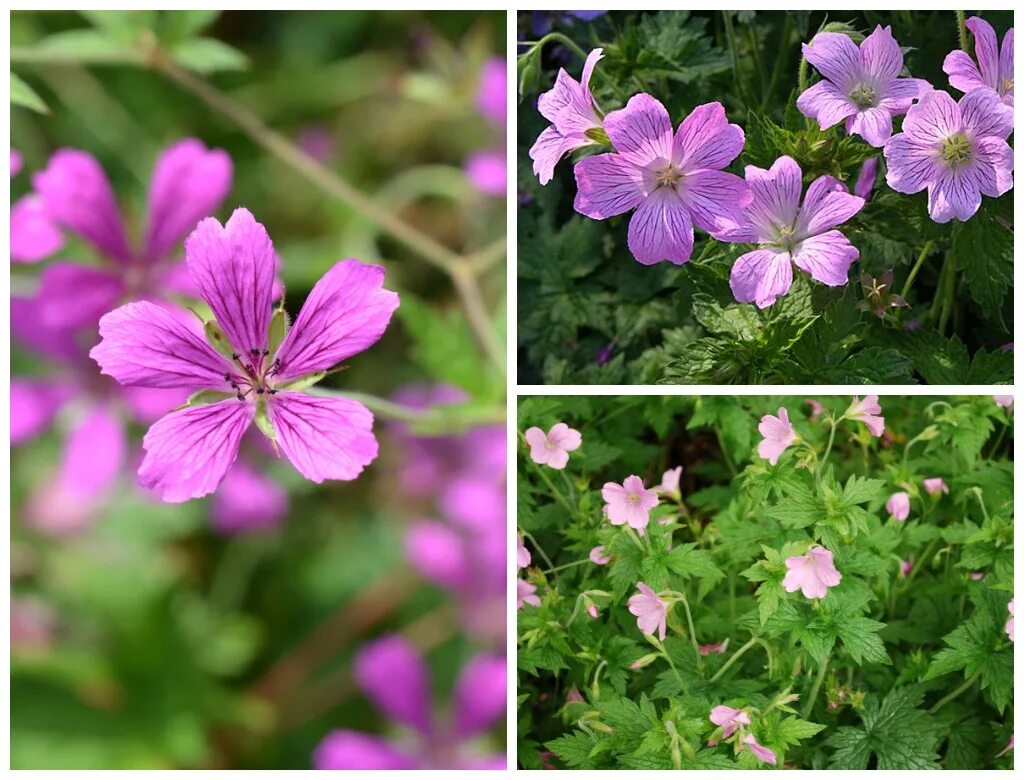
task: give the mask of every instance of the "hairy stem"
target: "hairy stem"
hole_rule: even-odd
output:
[[[908,276],[901,293],[901,297],[906,300],[910,289],[918,273],[930,251],[934,242],[930,240],[926,242]]]
[[[579,45],[563,34],[558,32],[552,32],[547,34],[537,41],[525,41],[519,42],[523,45],[531,45],[542,48],[548,41],[557,41],[561,43],[578,55],[582,59],[586,60],[587,54]]]
[[[734,665],[739,658],[758,642],[758,637],[754,636],[749,641],[734,652],[726,662],[712,677],[708,682],[714,683],[724,675],[726,671]]]
[[[727,43],[731,56],[735,82],[738,96],[745,107],[749,107],[749,103],[746,96],[746,91],[740,76],[738,47],[736,42],[732,19],[730,11],[721,11]]]
[[[539,544],[534,536],[525,530],[520,530],[520,532],[524,538],[530,541],[532,545],[538,552],[549,568],[550,569],[554,568],[553,562],[543,549]]]
[[[961,10],[956,10],[955,12],[957,23],[957,30],[960,48],[965,52],[969,53],[966,24],[965,11]]]
[[[946,696],[938,701],[934,706],[929,709],[929,714],[934,714],[944,706],[968,690],[980,676],[981,672],[980,670],[965,680],[963,684]]]
[[[703,659],[700,653],[699,646],[696,636],[688,601],[685,597],[680,600],[685,613],[692,646],[695,652],[697,665],[699,674],[703,677]]]
[[[534,468],[548,488],[555,497],[569,513],[571,517],[576,517],[577,511],[569,502],[556,486],[540,465],[531,460],[529,461],[533,464]]]
[[[830,654],[828,654],[820,665],[812,688],[801,714],[801,716],[805,721],[810,717],[815,701],[825,677],[830,659]]]

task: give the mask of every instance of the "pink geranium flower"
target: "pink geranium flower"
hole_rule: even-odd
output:
[[[720,643],[714,643],[699,645],[699,652],[701,656],[707,656],[711,654],[721,654],[725,652],[728,646],[729,640],[727,639]]]
[[[201,221],[186,243],[187,262],[196,284],[215,315],[220,352],[161,308],[150,302],[129,303],[105,315],[100,322],[101,342],[89,353],[104,372],[124,385],[209,391],[219,400],[174,411],[155,422],[143,440],[146,454],[139,469],[139,481],[170,503],[204,496],[216,490],[237,455],[241,436],[255,420],[304,477],[318,483],[326,479],[352,480],[377,456],[377,442],[372,431],[373,414],[363,405],[350,399],[317,397],[293,388],[310,386],[345,359],[369,347],[381,337],[398,303],[398,295],[382,288],[384,269],[351,260],[340,261],[315,285],[294,323],[272,355],[269,346],[275,265],[274,249],[265,230],[246,209],[237,209],[224,227],[212,217]]]
[[[994,395],[993,398],[998,405],[1007,410],[1012,409],[1014,399],[1012,395]]]
[[[768,171],[751,165],[744,170],[753,199],[744,209],[742,222],[738,227],[721,233],[720,238],[732,242],[758,244],[760,248],[737,257],[730,275],[730,286],[738,302],[754,302],[759,308],[767,308],[780,296],[787,293],[792,283],[794,265],[829,287],[847,284],[849,267],[859,256],[859,252],[837,228],[863,208],[864,200],[848,193],[844,185],[830,176],[820,176],[811,183],[801,206],[802,172],[798,164],[789,156],[781,156]]]
[[[539,427],[531,427],[525,433],[525,437],[531,448],[531,459],[536,463],[556,469],[563,469],[567,464],[570,452],[580,448],[582,441],[581,434],[564,423],[560,422],[555,424],[546,435]]]
[[[1005,104],[1012,107],[1014,99],[1014,75],[1013,71],[1014,29],[1010,27],[1004,35],[1001,49],[994,29],[988,22],[978,17],[972,17],[965,22],[974,37],[977,64],[967,53],[959,49],[950,52],[944,60],[943,69],[948,76],[950,85],[966,94],[976,89],[993,90]]]
[[[525,546],[522,537],[517,537],[517,568],[521,569],[529,566],[531,562],[531,555],[529,551]]]
[[[758,453],[760,457],[768,460],[771,465],[775,465],[779,457],[784,450],[797,441],[798,437],[789,421],[788,412],[783,406],[778,409],[778,416],[768,415],[763,415],[757,428],[764,438],[758,445]]]
[[[884,417],[880,416],[882,411],[878,401],[878,395],[868,395],[863,400],[855,396],[851,405],[843,415],[848,419],[864,423],[873,437],[880,437],[884,431]]]
[[[942,478],[935,477],[937,478],[928,478],[923,480],[923,486],[926,492],[930,495],[935,496],[949,493],[949,488]]]
[[[660,484],[654,488],[655,492],[668,495],[678,499],[680,496],[680,479],[683,469],[682,465],[665,471]]]
[[[811,548],[805,555],[789,557],[784,561],[788,570],[781,584],[787,592],[801,591],[806,598],[825,598],[828,588],[839,585],[842,577],[834,565],[832,552],[820,546]]]
[[[661,599],[655,591],[642,582],[638,582],[637,588],[640,592],[630,597],[628,604],[629,612],[637,617],[638,628],[646,635],[652,635],[657,632],[660,640],[664,640],[666,636],[667,614],[669,604]]]
[[[578,213],[600,221],[636,209],[630,221],[627,236],[627,244],[636,261],[648,265],[664,261],[682,265],[691,259],[694,225],[715,236],[742,221],[741,209],[751,200],[749,190],[743,179],[722,170],[742,152],[745,137],[740,126],[728,123],[723,106],[716,102],[699,105],[683,120],[675,134],[665,106],[647,93],[632,96],[625,108],[609,113],[603,125],[616,151],[588,157],[575,164],[577,190],[574,206]]]
[[[777,764],[777,756],[771,749],[761,746],[756,740],[753,734],[748,734],[742,738],[742,742],[749,747],[752,753],[761,761],[773,765]]]
[[[540,599],[536,594],[537,589],[535,585],[523,579],[517,579],[517,609],[522,609],[525,605],[538,606],[542,605]]]
[[[1014,602],[1011,598],[1007,606],[1009,612],[1011,616],[1005,625],[1005,631],[1011,642],[1014,641]]]
[[[1011,733],[1008,743],[1002,751],[996,755],[997,758],[1002,756],[1014,749],[1014,738]]]
[[[904,521],[908,518],[910,511],[910,500],[909,496],[906,492],[900,491],[891,495],[886,503],[886,509],[892,517],[899,521]]]
[[[58,251],[64,244],[64,237],[46,209],[38,194],[32,192],[23,196],[13,203],[10,210],[10,258],[13,263],[32,263],[37,262]],[[23,163],[22,155],[12,148],[10,154],[10,175],[13,179],[21,170]]]
[[[982,195],[997,197],[1013,188],[1013,152],[1006,139],[1013,129],[1013,109],[1002,102],[992,90],[976,90],[966,95],[957,103],[944,91],[934,91],[909,110],[903,122],[902,132],[892,137],[885,146],[884,153],[888,168],[886,178],[890,188],[911,195],[927,188],[929,215],[934,222],[945,223],[954,218],[963,221],[970,219],[980,207]]]
[[[913,567],[914,562],[914,558],[912,557],[908,559],[900,561],[900,571],[902,576],[904,577],[908,576],[911,571]]]
[[[594,563],[598,565],[607,565],[612,559],[610,556],[606,555],[604,546],[597,546],[592,548],[589,554],[589,559]]]
[[[528,153],[533,163],[533,170],[541,185],[546,185],[553,177],[555,167],[561,158],[575,149],[600,143],[593,131],[602,129],[602,120],[600,112],[590,91],[589,84],[595,66],[603,56],[602,49],[598,48],[590,52],[585,61],[580,82],[575,81],[563,68],[559,70],[554,87],[541,95],[538,100],[538,110],[552,124],[542,132]]]
[[[730,737],[735,731],[743,726],[749,726],[751,722],[748,713],[741,709],[736,709],[723,705],[718,705],[711,710],[709,718],[713,723],[723,728],[722,737],[726,738]]]
[[[602,496],[606,504],[604,508],[609,519],[613,525],[627,524],[642,535],[649,521],[649,513],[659,502],[657,494],[654,490],[645,489],[642,481],[638,476],[632,475],[627,477],[622,485],[609,482],[602,487]]]
[[[903,67],[903,54],[889,27],[877,27],[858,47],[849,36],[841,33],[821,32],[802,48],[803,55],[825,78],[798,96],[797,107],[804,115],[816,119],[822,131],[845,120],[846,133],[861,135],[871,146],[882,147],[892,135],[892,118],[906,113],[914,100],[931,90],[931,85],[921,79],[899,77]]]

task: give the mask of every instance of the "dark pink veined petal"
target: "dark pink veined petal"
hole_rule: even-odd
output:
[[[398,294],[383,288],[384,268],[349,259],[337,263],[316,283],[275,356],[279,366],[274,378],[277,383],[334,367],[349,357],[368,348],[381,337],[399,303]]]
[[[778,158],[768,171],[751,165],[746,167],[745,174],[752,198],[747,210],[752,222],[757,226],[760,239],[766,240],[775,238],[775,227],[780,226],[793,226],[797,218],[802,190],[802,170],[793,158],[784,155]]]
[[[822,32],[815,35],[810,44],[803,44],[802,49],[803,56],[823,75],[841,90],[845,90],[858,75],[861,65],[860,50],[850,37],[842,33]]]
[[[113,308],[123,295],[124,289],[120,274],[115,271],[96,267],[89,267],[70,262],[57,262],[47,266],[41,277],[38,298],[42,318],[50,327],[72,329],[88,326],[95,327],[101,317]]]
[[[246,208],[237,208],[223,227],[215,218],[203,219],[185,241],[186,262],[204,298],[210,306],[219,325],[236,351],[246,354],[255,349],[266,349],[272,308],[276,258],[272,243],[265,229]]]
[[[730,164],[742,151],[744,144],[744,132],[739,126],[728,122],[723,106],[718,101],[696,106],[680,125],[674,136],[673,158],[678,168],[685,172],[703,168],[720,169]]]
[[[373,415],[364,405],[351,399],[314,397],[303,393],[283,391],[272,396],[268,403],[268,414],[275,430],[277,443],[296,469],[306,478],[318,483],[326,479],[353,480],[377,457],[378,443],[372,431]]]
[[[609,113],[605,118],[604,128],[618,153],[636,166],[645,166],[656,161],[672,161],[673,143],[673,133],[670,118],[663,104],[649,94],[641,93],[631,97],[624,108]]]
[[[574,201],[574,208],[579,213],[598,220],[624,213],[638,206],[644,197],[643,172],[621,155],[610,153],[586,157],[573,167],[578,189]]]
[[[44,431],[48,427],[59,410],[74,394],[74,388],[68,383],[47,379],[12,378],[10,384],[10,444],[15,445],[33,439]]]
[[[857,111],[857,106],[830,81],[822,80],[813,85],[798,96],[797,107],[801,113],[817,121],[821,129],[827,129],[849,117]]]
[[[549,126],[540,135],[529,151],[529,156],[533,163],[533,170],[541,185],[546,185],[553,177],[555,167],[564,155],[576,148],[592,143],[584,135],[564,136],[553,126]]]
[[[99,162],[89,153],[72,149],[60,149],[50,159],[46,168],[32,176],[33,186],[42,199],[48,214],[58,223],[85,239],[107,257],[119,262],[129,262],[133,256],[128,244],[123,224],[111,186]]]
[[[217,210],[230,189],[232,180],[232,163],[226,152],[218,149],[210,150],[197,139],[185,139],[165,149],[156,162],[148,195],[148,218],[146,234],[146,256],[150,262],[157,262],[175,248],[203,217],[207,217]]]
[[[424,659],[417,648],[401,635],[391,633],[362,646],[356,654],[353,663],[353,676],[357,686],[374,704],[381,713],[424,734],[431,732],[431,703],[429,670]]]
[[[915,141],[922,143],[938,143],[962,129],[961,109],[948,93],[940,90],[934,90],[923,96],[920,101],[909,109],[903,121],[902,132]]]
[[[75,364],[88,363],[85,359],[85,349],[78,339],[80,335],[68,330],[49,327],[43,318],[41,305],[38,300],[15,295],[11,297],[10,305],[11,319],[11,330],[13,341],[46,357],[67,364]]]
[[[846,130],[849,135],[860,135],[863,139],[876,148],[881,148],[892,135],[892,115],[887,109],[880,107],[875,107],[862,110],[846,119]]]
[[[912,139],[904,132],[892,137],[883,150],[887,165],[886,178],[888,186],[894,190],[906,194],[913,194],[919,192],[941,176],[944,169],[937,161],[936,150],[932,144],[923,144]]]
[[[693,226],[689,212],[673,190],[663,188],[655,191],[638,206],[630,221],[627,236],[627,244],[635,259],[642,264],[649,265],[664,261],[679,265],[685,263],[691,258],[693,243]]]
[[[489,653],[480,653],[469,660],[463,668],[456,681],[453,696],[454,717],[456,730],[461,737],[467,738],[488,730],[504,716],[506,708],[507,680],[507,669],[505,657]]]
[[[1006,141],[996,137],[987,137],[976,140],[975,144],[977,157],[976,164],[979,169],[979,181],[982,194],[992,197],[997,197],[1009,191],[1013,186],[1013,150]]]
[[[977,166],[968,165],[954,170],[946,170],[938,180],[928,186],[928,207],[931,218],[938,223],[946,223],[955,218],[961,221],[967,221],[976,213],[981,203],[981,191],[983,176],[977,170]]]
[[[31,193],[18,199],[12,206],[10,212],[10,257],[12,262],[29,263],[37,262],[60,250],[64,244],[64,237],[47,211],[41,198],[37,194]]]
[[[146,453],[138,471],[140,485],[154,491],[165,502],[178,503],[207,495],[216,490],[237,457],[240,440],[254,419],[255,408],[252,403],[229,399],[214,404],[195,406],[172,412],[157,421],[144,436],[143,445]]]
[[[288,497],[284,488],[275,481],[240,458],[231,467],[211,500],[211,517],[214,528],[222,533],[229,534],[257,531],[275,527],[284,519],[288,509]]]
[[[183,257],[172,261],[162,263],[150,272],[156,280],[155,285],[157,289],[187,298],[201,299],[202,295]]]
[[[387,740],[380,737],[349,730],[335,730],[328,733],[315,749],[312,758],[314,768],[320,770],[409,770],[420,768],[418,762]]]
[[[804,239],[793,249],[792,260],[795,265],[808,273],[816,280],[830,286],[841,286],[847,283],[849,267],[859,256],[859,251],[851,244],[844,234],[837,230],[833,230]]]
[[[976,16],[968,19],[965,24],[974,36],[974,48],[983,80],[991,88],[998,89],[999,81],[999,53],[998,40],[992,26],[982,18]]]
[[[161,388],[216,389],[231,392],[225,374],[234,370],[231,364],[196,333],[163,307],[147,301],[126,304],[103,316],[99,324],[100,342],[89,353],[104,372],[122,384]]]
[[[947,54],[943,63],[943,71],[947,74],[950,85],[956,89],[966,93],[978,88],[990,88],[983,78],[976,64],[969,54],[960,49],[955,49]]]
[[[866,37],[860,47],[860,53],[862,66],[867,74],[874,78],[877,83],[884,83],[889,80],[897,78],[903,67],[903,54],[898,44],[895,40],[890,26],[882,27],[878,24],[874,31]]]
[[[992,136],[1005,140],[1013,130],[1013,109],[1001,101],[997,94],[990,90],[975,90],[962,97],[959,104],[963,130],[973,138]]]
[[[862,209],[865,203],[864,199],[848,193],[845,186],[831,176],[820,176],[808,188],[795,230],[801,236],[818,234],[842,224],[850,219]]]
[[[792,270],[789,253],[766,249],[760,249],[742,255],[735,261],[730,274],[730,287],[737,301],[743,303],[755,303],[757,307],[763,309],[773,304],[777,298],[787,293],[792,283]]]
[[[751,200],[750,188],[742,178],[726,172],[717,170],[703,169],[686,174],[679,189],[679,198],[689,211],[693,224],[716,237],[725,232],[735,229],[744,222],[743,209]]]

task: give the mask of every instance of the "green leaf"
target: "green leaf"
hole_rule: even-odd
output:
[[[845,618],[841,623],[837,624],[837,630],[844,647],[858,664],[869,663],[891,664],[891,660],[878,633],[886,624],[864,617],[857,616]]]
[[[18,76],[12,72],[10,75],[10,104],[20,106],[44,114],[50,113],[49,109],[44,102],[32,88]]]
[[[184,67],[202,74],[207,74],[224,71],[246,70],[249,65],[248,58],[240,51],[218,40],[211,38],[194,38],[182,42],[172,49],[172,55],[177,62]]]
[[[1002,712],[1012,699],[1013,691],[1013,662],[1012,647],[1006,638],[1002,627],[987,610],[979,609],[963,624],[942,638],[948,646],[936,654],[924,678],[930,680],[962,669],[964,678],[980,674],[981,686],[997,710]]]
[[[818,496],[813,493],[812,489],[802,482],[793,482],[788,485],[785,498],[778,504],[767,511],[768,516],[779,521],[783,526],[794,529],[807,527],[825,519],[827,512],[826,507]]]
[[[987,314],[998,314],[1005,298],[1013,283],[1013,192],[997,199],[985,199],[981,207],[973,217],[966,222],[954,222],[952,252],[958,268],[962,270],[972,297]]]
[[[941,735],[930,715],[918,708],[924,695],[916,689],[896,688],[879,702],[871,697],[860,714],[864,728],[842,726],[825,743],[835,749],[830,762],[831,768],[854,769],[866,769],[874,753],[878,769],[939,769],[937,750]]]
[[[577,768],[590,768],[591,764],[590,755],[595,745],[595,739],[582,731],[573,731],[573,733],[545,743],[545,747],[553,753],[570,767]]]
[[[34,50],[51,59],[65,60],[71,62],[96,63],[110,62],[141,63],[141,55],[134,47],[116,39],[103,31],[95,29],[80,29],[56,33],[45,38],[35,45]]]

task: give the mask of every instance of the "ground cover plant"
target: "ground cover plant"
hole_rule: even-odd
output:
[[[507,552],[504,321],[506,69],[504,12],[219,12],[194,11],[20,12],[11,13],[11,608],[10,763],[14,769],[344,769],[493,768],[505,766]]]
[[[954,769],[1011,768],[1013,759],[1013,526],[1012,397],[540,397],[521,398],[518,409],[518,764],[524,768],[637,769]]]
[[[1006,383],[1012,381],[1012,180],[1013,32],[1010,12],[752,12],[624,11],[520,14],[518,70],[518,360],[520,381],[531,383]]]

